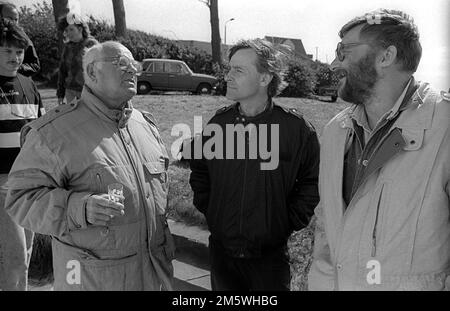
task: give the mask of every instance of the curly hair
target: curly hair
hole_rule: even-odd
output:
[[[263,39],[255,39],[251,40],[241,40],[230,48],[228,56],[228,60],[231,60],[232,56],[238,51],[242,49],[253,49],[257,56],[257,61],[256,66],[259,73],[268,73],[272,75],[272,79],[268,87],[268,96],[271,98],[281,93],[281,91],[288,85],[284,80],[285,71],[287,67],[286,63],[289,50],[287,47],[279,46],[275,47],[271,42]]]
[[[10,21],[1,19],[0,22],[0,46],[13,46],[18,48],[25,49],[29,46],[29,39],[28,37],[21,27]]]
[[[90,32],[88,24],[81,19],[82,18],[73,14],[75,20],[76,21],[72,23],[78,27],[78,28],[82,30],[82,35],[84,40],[90,36]],[[57,27],[59,31],[63,31],[69,26],[69,22],[67,21],[68,15],[67,15],[60,17],[58,21]],[[73,13],[68,13],[71,14]]]
[[[419,39],[419,33],[412,17],[402,11],[386,9],[378,9],[353,19],[343,26],[339,33],[341,38],[350,30],[358,25],[364,24],[360,32],[361,37],[369,40],[375,47],[386,48],[392,45],[397,48],[397,58],[403,70],[408,71],[415,72],[419,64],[422,54],[422,48]]]

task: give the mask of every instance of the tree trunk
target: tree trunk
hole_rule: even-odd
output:
[[[125,15],[125,10],[123,2],[123,0],[112,0],[114,13],[115,25],[115,32],[117,37],[121,37],[126,38],[127,36],[126,20]]]
[[[212,54],[212,58],[213,62],[217,63],[220,65],[222,64],[221,47],[221,41],[219,23],[218,0],[210,0],[209,8],[210,10],[211,35]]]
[[[52,0],[54,19],[55,19],[55,23],[57,26],[59,18],[65,15],[69,12],[69,1],[67,0]],[[58,54],[61,55],[63,46],[63,33],[60,31],[58,31]]]

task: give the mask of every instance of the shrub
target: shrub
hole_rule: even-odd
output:
[[[306,97],[312,94],[316,83],[316,77],[314,71],[308,66],[300,60],[293,59],[289,61],[288,68],[287,72],[285,76],[285,80],[289,85],[284,89],[280,95],[282,97]]]
[[[120,42],[126,46],[132,53],[136,60],[141,60],[145,58],[165,58],[176,59],[185,61],[194,72],[213,74],[212,57],[206,52],[180,45],[173,41],[163,37],[150,34],[136,30],[128,30],[128,38],[116,38],[114,27],[103,20],[99,20],[91,15],[87,21],[92,35],[100,42],[111,40],[115,40]],[[33,8],[22,6],[19,11],[21,24],[31,40],[35,47],[41,63],[41,70],[36,78],[50,81],[55,85],[60,56],[58,50],[58,44],[57,29],[54,21],[53,10],[51,5],[45,2],[33,4]]]
[[[316,88],[330,86],[336,85],[338,83],[338,79],[336,75],[330,67],[329,65],[320,62],[316,62],[317,68],[315,71],[316,73],[316,78],[317,82],[316,84]]]

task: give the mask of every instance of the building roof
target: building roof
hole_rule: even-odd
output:
[[[307,54],[301,39],[288,38],[271,36],[265,36],[264,39],[274,44],[283,44],[289,46],[293,51],[295,55],[299,57],[304,58],[312,59],[312,54]]]

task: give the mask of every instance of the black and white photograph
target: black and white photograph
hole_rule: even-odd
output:
[[[277,0],[0,0],[0,297],[10,292],[53,293],[63,291],[159,291],[161,310],[284,310],[300,292],[449,291],[450,283],[450,1],[446,0]]]

